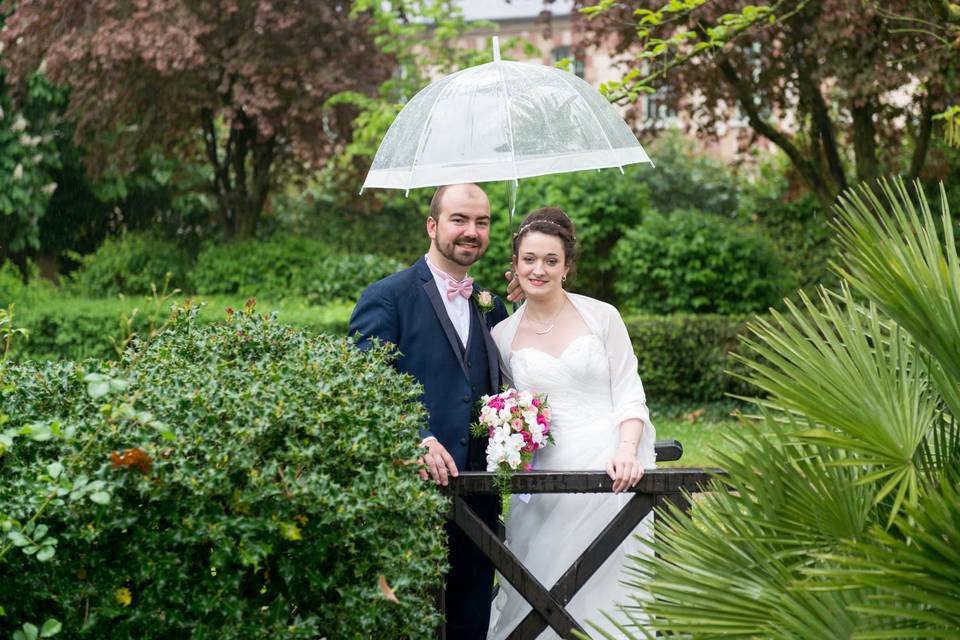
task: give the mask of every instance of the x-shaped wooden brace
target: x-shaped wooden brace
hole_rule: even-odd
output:
[[[494,566],[533,607],[509,636],[509,640],[527,640],[535,638],[549,625],[562,637],[573,639],[573,630],[586,633],[565,607],[611,554],[655,507],[661,507],[668,501],[685,510],[687,503],[680,489],[695,490],[707,481],[708,474],[698,471],[671,469],[649,472],[633,497],[618,513],[549,590],[537,580],[512,552],[476,514],[459,494],[454,496],[452,519],[491,561]],[[538,486],[537,480],[548,480],[535,491],[556,493],[609,491],[609,479],[599,473],[542,473],[531,473],[532,477],[514,476],[514,491],[524,492],[522,485]],[[462,474],[469,476],[478,476],[487,474]],[[476,493],[481,491],[467,491],[463,493]]]

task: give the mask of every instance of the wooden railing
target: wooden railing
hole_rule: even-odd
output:
[[[469,506],[463,496],[499,493],[493,481],[494,474],[483,472],[462,472],[442,490],[453,499],[448,518],[463,530],[492,563],[494,567],[534,607],[508,636],[509,640],[533,640],[548,626],[563,638],[574,639],[573,631],[586,632],[565,608],[577,592],[601,566],[606,559],[653,509],[663,507],[670,502],[685,511],[689,507],[683,492],[696,493],[702,490],[713,475],[723,471],[717,469],[666,468],[647,471],[637,485],[629,491],[635,494],[594,540],[549,589],[538,581],[505,544],[502,534],[492,531]],[[607,493],[612,491],[612,481],[604,471],[534,471],[512,475],[511,490],[515,493]],[[656,442],[657,461],[661,462],[678,460],[682,454],[682,445],[674,440]],[[446,639],[441,627],[437,637]],[[442,610],[443,600],[442,593],[438,603]]]

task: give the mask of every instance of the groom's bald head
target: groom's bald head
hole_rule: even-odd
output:
[[[443,211],[443,199],[449,195],[454,196],[461,196],[469,201],[481,201],[485,203],[489,212],[489,202],[486,194],[478,185],[471,183],[463,183],[465,184],[443,185],[438,187],[430,203],[430,217],[438,222]]]

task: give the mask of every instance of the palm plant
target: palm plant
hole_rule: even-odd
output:
[[[942,216],[936,220],[919,185],[910,189],[899,179],[875,189],[863,188],[842,195],[836,227],[842,258],[836,269],[843,279],[841,287],[751,323],[752,337],[746,341],[746,379],[763,392],[755,401],[759,414],[730,435],[736,454],[718,455],[729,476],[715,479],[712,492],[695,499],[688,514],[674,509],[661,514],[653,547],[659,557],[637,556],[628,569],[636,597],[624,607],[632,624],[621,631],[629,637],[650,637],[655,630],[683,638],[960,638],[960,378],[960,266],[946,196],[941,185]]]

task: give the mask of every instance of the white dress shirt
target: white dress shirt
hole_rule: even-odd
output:
[[[447,282],[445,276],[450,277],[430,263],[428,258],[427,262],[430,267],[449,318],[463,346],[466,347],[470,331],[470,301],[461,295],[456,295],[451,301],[447,295]]]

